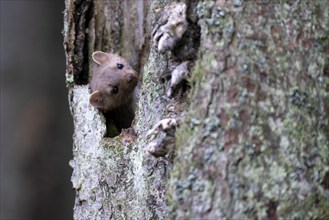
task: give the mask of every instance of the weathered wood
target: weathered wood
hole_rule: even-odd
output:
[[[191,98],[192,102],[185,121],[177,133],[177,155],[171,172],[168,196],[171,208],[171,216],[180,219],[321,219],[329,218],[328,178],[329,174],[329,107],[328,49],[329,45],[329,8],[325,1],[257,1],[208,1],[198,5],[197,12],[200,18],[201,36],[200,55],[192,74],[193,89]]]
[[[73,169],[72,179],[73,187],[76,191],[76,199],[74,209],[74,219],[136,218],[141,219],[148,219],[156,216],[162,218],[165,212],[164,187],[169,174],[167,166],[171,163],[161,158],[144,157],[143,146],[147,145],[147,140],[143,140],[145,133],[162,115],[165,103],[162,97],[162,93],[154,92],[163,90],[156,73],[159,66],[148,61],[149,68],[144,68],[144,63],[148,60],[150,32],[150,25],[149,10],[152,8],[149,1],[66,1],[64,36],[64,42],[67,58],[67,83],[69,91],[70,106],[75,125],[73,153],[74,157],[70,163]],[[105,120],[101,113],[97,111],[88,103],[89,91],[86,79],[90,79],[91,53],[96,50],[100,50],[118,53],[123,56],[142,74],[148,82],[142,90],[141,109],[136,119],[137,123],[139,138],[127,135],[122,135],[112,139],[104,138],[105,132]],[[159,186],[152,185],[155,181],[159,182]],[[153,52],[150,57],[158,56]],[[166,65],[164,58],[162,66]],[[154,94],[151,99],[150,94]]]
[[[324,1],[186,1],[189,26],[184,44],[170,54],[159,55],[150,41],[151,30],[156,24],[157,14],[172,1],[116,1],[108,0],[82,1],[66,0],[64,42],[67,58],[67,81],[70,97],[70,106],[75,125],[72,167],[73,171],[72,180],[76,195],[74,219],[192,219],[247,219],[309,218],[320,219],[328,218],[329,162],[329,76],[328,71],[329,37],[329,5]],[[134,128],[138,138],[124,134],[112,139],[104,139],[105,123],[102,115],[88,104],[88,81],[90,77],[90,55],[95,50],[117,52],[128,60],[144,76]],[[144,154],[143,149],[152,141],[145,135],[153,125],[168,114],[167,107],[171,104],[182,112],[189,103],[188,111],[176,134],[176,151],[172,158],[156,158]],[[190,82],[191,87],[189,99],[183,95],[182,100],[165,98],[165,84],[158,79],[171,69],[170,64],[173,54],[180,59],[190,58],[193,53],[197,55]]]

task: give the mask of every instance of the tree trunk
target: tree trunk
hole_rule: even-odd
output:
[[[329,218],[329,7],[326,1],[245,1],[241,0],[227,1],[186,1],[188,22],[187,33],[183,37],[187,43],[174,51],[159,54],[151,40],[151,29],[157,25],[159,13],[172,1],[107,0],[83,1],[66,0],[66,8],[64,18],[64,43],[67,59],[66,81],[69,89],[70,106],[75,126],[73,153],[74,157],[70,163],[73,168],[72,181],[76,194],[74,213],[75,219],[238,219],[322,219]],[[88,84],[90,77],[91,53],[97,50],[116,52],[126,58],[141,75],[142,85],[134,127],[138,137],[124,133],[114,138],[104,138],[106,130],[105,120],[101,113],[88,104],[89,93]],[[161,119],[174,116],[183,118],[175,133],[176,142],[174,155],[155,157],[145,154],[145,149],[153,140],[145,134]],[[190,59],[192,54],[193,65],[189,82],[190,87],[188,97],[184,91],[170,99],[166,97],[166,73],[171,71],[173,63]]]

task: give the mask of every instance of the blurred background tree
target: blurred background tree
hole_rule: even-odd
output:
[[[1,122],[1,219],[72,219],[73,193],[70,180],[71,170],[68,163],[72,155],[72,119],[69,112],[64,76],[65,70],[65,61],[62,37],[64,1],[1,1]]]

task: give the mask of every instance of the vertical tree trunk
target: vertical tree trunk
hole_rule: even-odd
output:
[[[215,4],[212,2],[200,3],[197,11],[200,18],[201,36],[200,55],[193,72],[193,83],[192,100],[187,117],[177,134],[177,153],[168,188],[172,214],[175,218],[236,219],[275,219],[279,218],[288,219],[324,219],[329,217],[328,177],[329,159],[329,86],[328,63],[329,41],[329,7],[324,1],[252,1],[220,1]]]
[[[170,69],[170,53],[158,54],[150,40],[151,29],[156,25],[156,17],[170,1],[115,1],[109,0],[82,1],[66,0],[66,9],[64,19],[64,42],[67,58],[67,70],[66,77],[69,90],[70,106],[75,126],[73,153],[74,157],[70,163],[73,168],[72,182],[76,192],[74,219],[101,219],[105,218],[150,219],[176,218],[181,219],[244,219],[248,218],[267,219],[300,219],[304,217],[312,219],[329,218],[329,60],[329,5],[324,1],[187,1],[188,30],[197,24],[200,28],[200,42],[192,42],[192,46],[198,47],[198,56],[191,73],[189,98],[181,100],[165,98],[165,83],[159,83],[159,76]],[[96,50],[117,52],[127,59],[144,77],[135,124],[137,138],[124,133],[114,138],[103,138],[106,128],[103,116],[88,104],[88,81],[90,77],[91,53]],[[145,154],[143,150],[151,141],[145,134],[157,122],[168,115],[168,105],[184,106],[181,112],[188,106],[184,119],[176,133],[176,146],[173,158],[163,157],[156,158]]]

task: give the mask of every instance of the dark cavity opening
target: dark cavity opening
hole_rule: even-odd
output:
[[[106,120],[106,127],[107,129],[105,137],[109,137],[112,138],[119,135],[122,131],[122,129],[126,129],[131,128],[132,123],[135,116],[135,109],[129,109],[125,107],[120,107],[118,108],[108,112],[104,113],[103,114]],[[129,129],[129,133],[134,133],[133,129]]]

